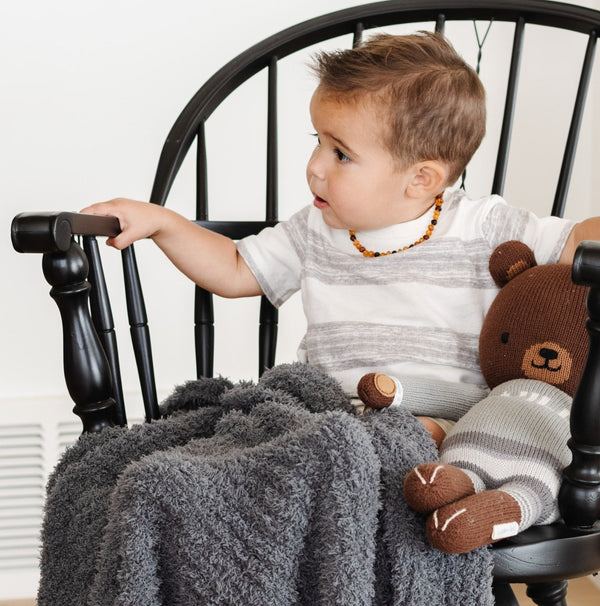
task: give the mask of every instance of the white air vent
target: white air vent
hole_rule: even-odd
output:
[[[36,594],[39,578],[40,535],[47,479],[66,447],[75,442],[83,430],[81,421],[71,413],[72,405],[65,396],[49,395],[29,398],[0,400],[0,410],[11,410],[10,414],[0,419],[0,602],[7,600],[33,599]],[[134,405],[129,407],[131,423],[144,414],[140,395],[135,392],[126,394],[128,401]],[[163,398],[168,392],[161,390],[158,395]]]
[[[82,424],[80,420],[69,422],[64,422],[58,423],[58,436],[57,445],[59,453],[63,453],[65,449],[76,441],[81,434],[82,430]]]
[[[37,566],[39,550],[39,528],[43,507],[45,484],[43,429],[40,424],[0,425],[0,572],[33,566]]]

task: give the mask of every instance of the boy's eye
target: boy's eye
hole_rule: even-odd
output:
[[[339,149],[335,149],[335,152],[337,156],[339,161],[344,163],[350,161],[350,158],[346,155],[340,150]]]
[[[342,163],[350,162],[350,159],[346,154],[336,147],[337,148],[333,148],[333,152],[337,157],[338,161]],[[318,133],[313,133],[311,134],[317,141],[317,146],[321,145],[320,137],[319,137]]]

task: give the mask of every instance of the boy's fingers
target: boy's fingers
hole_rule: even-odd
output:
[[[108,216],[116,216],[117,206],[116,204],[117,200],[111,200],[113,201],[95,203],[88,206],[84,208],[79,211],[80,213],[101,215]]]
[[[116,216],[115,212],[110,212],[109,210],[99,206],[100,205],[94,205],[80,210],[79,212],[83,214],[90,214],[102,216]]]
[[[115,236],[117,237],[107,238],[106,243],[107,245],[112,247],[118,250],[122,250],[132,243],[119,236]]]

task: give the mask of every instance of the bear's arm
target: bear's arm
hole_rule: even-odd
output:
[[[416,377],[401,377],[397,377],[402,386],[403,392],[401,405],[415,415],[444,418],[455,421],[462,417],[472,406],[487,396],[489,391],[471,384],[457,383],[428,378]]]

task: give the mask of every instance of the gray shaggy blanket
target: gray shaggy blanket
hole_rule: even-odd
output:
[[[48,483],[38,604],[44,606],[85,605],[91,606],[304,605],[492,605],[490,553],[485,549],[461,556],[446,555],[428,546],[421,518],[406,506],[401,496],[403,476],[417,464],[436,458],[433,443],[415,418],[401,409],[385,410],[357,418],[337,382],[307,365],[291,364],[269,370],[257,384],[243,383],[235,386],[223,379],[205,379],[184,384],[162,405],[163,419],[129,429],[116,428],[83,437],[64,455]]]

